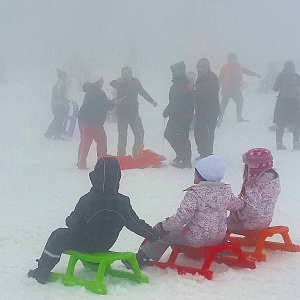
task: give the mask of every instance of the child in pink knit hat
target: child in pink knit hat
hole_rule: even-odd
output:
[[[242,190],[238,197],[244,201],[244,207],[237,211],[232,211],[230,215],[227,219],[227,224],[228,230],[258,230],[267,228],[271,223],[277,198],[280,192],[280,186],[279,175],[273,168],[273,158],[271,152],[264,148],[254,148],[243,154],[244,169]]]

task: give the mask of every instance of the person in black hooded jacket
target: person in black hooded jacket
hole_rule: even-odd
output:
[[[77,165],[79,169],[87,169],[87,157],[93,140],[95,140],[97,147],[97,158],[99,159],[107,154],[107,138],[105,130],[103,126],[105,122],[107,113],[109,111],[114,107],[118,100],[109,101],[105,93],[102,89],[104,81],[101,78],[94,83],[88,82],[83,85],[83,91],[86,92],[83,103],[78,114],[78,123],[80,134],[80,142],[78,150],[78,161]]]
[[[164,134],[165,139],[169,142],[171,146],[174,150],[176,155],[175,159],[171,163],[171,165],[178,168],[191,168],[191,144],[189,138],[189,132],[194,113],[194,90],[185,73],[186,69],[185,63],[182,61],[171,66],[172,78],[173,85],[171,87],[169,93],[169,103],[162,114],[164,118],[169,118]]]
[[[215,73],[210,70],[210,62],[205,58],[203,58],[198,61],[197,66],[198,72],[198,76],[195,83],[195,117],[196,117],[194,129],[194,136],[197,147],[198,153],[201,155],[195,159],[200,159],[212,154],[213,154],[214,136],[218,118],[220,113],[219,92],[219,85],[218,78]]]
[[[139,218],[131,206],[129,197],[123,195],[118,192],[121,175],[120,167],[118,161],[114,158],[110,157],[100,158],[95,166],[94,170],[89,174],[92,185],[91,189],[88,193],[81,197],[74,210],[66,219],[67,228],[59,228],[52,232],[46,244],[40,259],[37,260],[38,264],[38,268],[29,271],[27,276],[35,278],[40,283],[46,283],[49,279],[51,271],[59,261],[62,253],[67,250],[75,250],[81,252],[93,253],[107,251],[113,246],[117,239],[121,230],[124,226],[136,234],[145,238],[150,241],[154,241],[161,237],[158,230],[153,228],[144,221]]]

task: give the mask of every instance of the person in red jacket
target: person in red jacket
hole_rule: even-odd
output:
[[[220,126],[224,116],[226,107],[231,97],[236,104],[236,108],[237,122],[242,122],[246,121],[242,116],[243,100],[243,96],[241,91],[242,73],[250,76],[255,76],[259,78],[262,77],[258,74],[245,68],[238,63],[237,59],[237,55],[233,53],[228,53],[228,63],[222,67],[221,72],[219,76],[219,82],[221,86],[222,99],[221,101],[220,116],[218,120],[218,125]]]
[[[80,134],[80,142],[78,152],[78,164],[77,162],[78,169],[87,169],[87,157],[93,140],[95,140],[97,147],[97,158],[99,159],[107,154],[107,138],[105,130],[103,126],[105,122],[107,113],[109,111],[120,101],[117,100],[109,101],[105,93],[102,89],[104,81],[102,77],[94,83],[88,82],[83,85],[83,91],[86,93],[84,99],[83,104],[78,114],[78,123]]]

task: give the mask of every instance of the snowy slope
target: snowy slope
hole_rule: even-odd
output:
[[[0,269],[1,276],[0,299],[96,299],[101,296],[95,295],[79,287],[68,288],[59,283],[41,285],[26,276],[27,271],[36,266],[35,259],[38,258],[50,233],[59,226],[64,226],[65,217],[72,211],[80,196],[87,192],[90,187],[88,171],[76,170],[76,156],[79,139],[77,130],[73,139],[68,141],[53,141],[44,138],[43,133],[51,120],[50,109],[50,98],[51,86],[55,78],[40,70],[24,69],[20,71],[16,69],[11,71],[8,81],[0,86],[1,115],[1,152],[0,169],[1,191],[0,252],[1,256]],[[174,270],[145,269],[144,273],[149,276],[150,284],[136,284],[119,279],[107,278],[108,290],[108,299],[298,299],[300,290],[298,283],[299,277],[300,253],[267,252],[267,263],[257,263],[257,270],[233,269],[223,265],[213,264],[214,276],[211,282],[199,276],[186,275],[180,276]],[[284,139],[289,150],[281,152],[275,150],[275,134],[268,131],[275,102],[275,93],[264,96],[251,94],[250,87],[245,93],[244,117],[250,119],[250,123],[235,123],[235,105],[230,102],[222,127],[216,130],[215,153],[225,159],[228,165],[224,181],[232,184],[233,192],[238,193],[240,188],[243,166],[240,155],[251,148],[257,146],[269,148],[273,152],[275,165],[281,177],[282,189],[275,212],[273,225],[289,225],[291,238],[295,244],[300,244],[299,198],[300,192],[299,180],[300,152],[292,151],[292,133],[286,133]],[[184,194],[183,189],[190,185],[193,179],[193,170],[180,170],[168,166],[160,169],[127,170],[122,173],[120,192],[130,196],[134,210],[151,225],[175,212]],[[144,86],[161,105],[155,109],[141,99],[141,112],[146,133],[145,141],[146,147],[167,156],[169,160],[174,158],[171,148],[162,138],[164,126],[162,111],[167,101],[169,79],[167,74],[164,87],[160,82],[145,82]],[[136,251],[143,239],[124,229],[112,250],[119,251]],[[106,124],[109,152],[115,155],[117,133],[115,124]],[[55,269],[62,272],[66,269],[67,258],[63,257]],[[96,158],[95,149],[91,148],[88,165],[92,168]],[[82,104],[82,94],[74,94],[72,98]],[[193,157],[198,156],[193,141]]]

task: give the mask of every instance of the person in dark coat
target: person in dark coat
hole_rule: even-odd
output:
[[[64,132],[64,122],[68,116],[69,108],[69,102],[66,83],[67,81],[67,73],[59,69],[56,70],[58,81],[54,86],[52,90],[52,97],[51,106],[54,117],[48,128],[45,133],[44,136],[48,138],[60,139],[61,140],[65,138],[63,138]]]
[[[122,99],[121,103],[116,107],[116,111],[118,126],[118,130],[119,138],[118,136],[117,156],[125,156],[126,154],[127,140],[128,126],[130,126],[134,135],[135,141],[132,150],[132,156],[136,156],[138,151],[142,145],[144,140],[144,130],[143,126],[142,121],[139,115],[139,108],[138,95],[141,95],[144,99],[150,103],[155,107],[157,106],[157,102],[153,100],[149,94],[145,91],[138,79],[133,77],[132,72],[130,67],[124,67],[121,71],[122,77],[117,79],[110,82],[110,85],[117,90],[117,99]]]
[[[258,74],[245,68],[238,63],[237,59],[237,55],[233,53],[228,53],[228,63],[222,67],[219,77],[219,82],[222,88],[222,96],[220,116],[218,121],[218,125],[221,125],[226,108],[231,97],[236,104],[236,108],[237,122],[241,122],[248,121],[242,118],[243,99],[242,90],[241,92],[242,75],[244,74],[260,78],[262,77]]]
[[[194,88],[185,75],[186,67],[184,62],[180,62],[171,66],[171,70],[173,78],[172,80],[173,84],[170,89],[169,94],[169,103],[162,114],[164,118],[169,118],[164,134],[165,139],[169,142],[171,146],[174,150],[176,155],[175,159],[171,163],[171,165],[178,168],[191,168],[191,144],[189,138],[189,131],[194,112]]]
[[[300,76],[296,72],[295,68],[295,64],[291,61],[287,61],[284,65],[283,71],[279,74],[274,85],[273,89],[275,92],[279,92],[276,103],[275,107],[274,116],[273,122],[276,123],[276,136],[277,150],[286,150],[286,148],[283,144],[283,140],[284,130],[287,124],[293,125],[293,149],[300,150],[299,136],[300,134],[300,101],[299,96],[300,80]]]
[[[107,138],[105,130],[103,126],[106,119],[107,112],[114,108],[117,100],[115,101],[109,101],[105,93],[102,89],[104,80],[101,78],[94,83],[88,82],[83,85],[83,91],[86,93],[83,102],[83,104],[78,114],[78,123],[80,134],[80,142],[78,152],[78,161],[77,165],[79,169],[87,169],[87,157],[93,140],[95,140],[97,147],[97,158],[99,159],[107,154]]]
[[[197,67],[198,71],[198,78],[196,79],[195,86],[196,89],[195,94],[195,116],[196,118],[194,130],[194,136],[197,147],[198,153],[200,154],[199,159],[203,158],[209,155],[213,154],[213,150],[215,129],[217,124],[217,120],[220,113],[219,92],[219,85],[218,78],[215,73],[210,70],[210,62],[205,58],[203,58],[198,61]]]
[[[120,232],[124,226],[131,231],[148,240],[153,241],[159,238],[159,232],[139,218],[131,206],[129,197],[119,193],[119,185],[121,176],[121,172],[119,164],[115,158],[109,157],[105,157],[100,159],[95,166],[94,170],[89,174],[92,185],[91,190],[86,194],[80,198],[74,210],[66,219],[66,224],[67,228],[59,228],[52,232],[46,244],[40,259],[38,259],[38,268],[29,271],[27,276],[35,278],[40,283],[45,283],[49,280],[50,272],[59,261],[62,253],[67,250],[74,250],[86,253],[92,253],[108,251],[115,243],[118,237]]]

